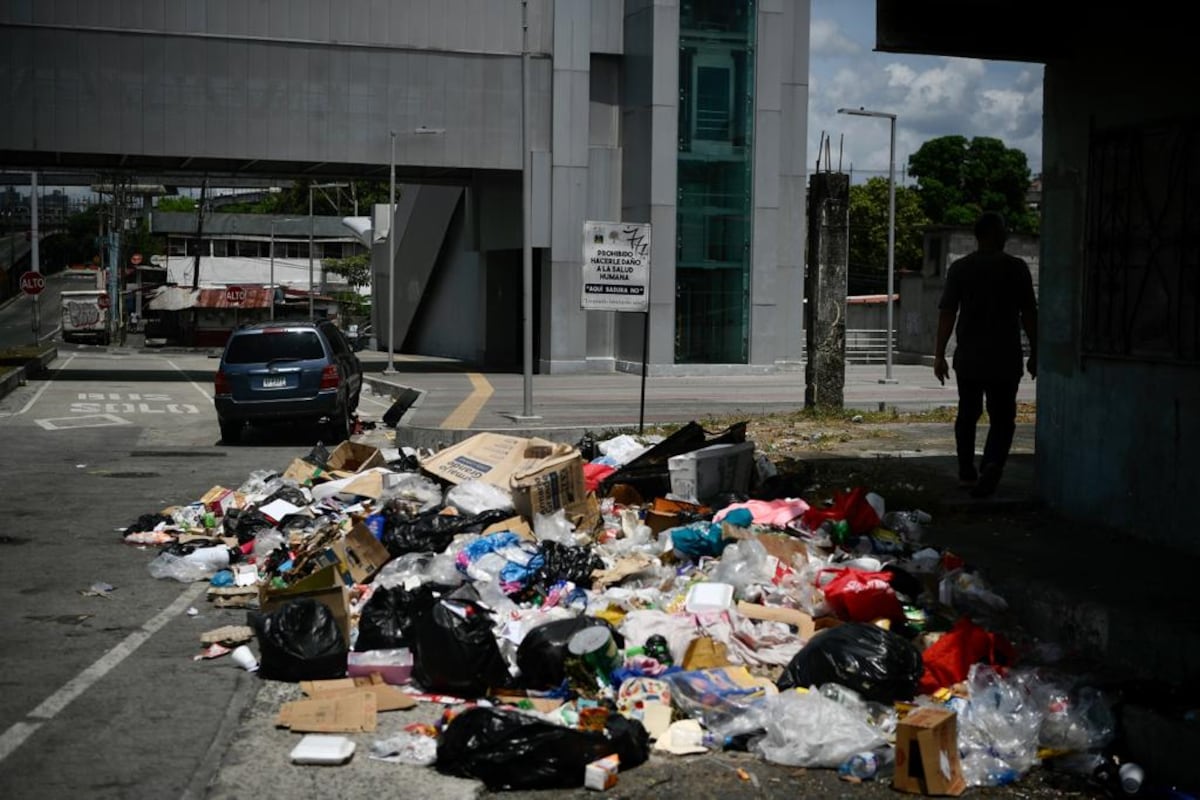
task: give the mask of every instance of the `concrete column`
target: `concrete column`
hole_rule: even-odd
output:
[[[842,408],[844,401],[845,367],[845,317],[847,288],[849,176],[841,173],[817,173],[812,176],[810,186],[808,225],[809,237],[809,264],[805,292],[808,302],[805,317],[807,347],[805,407]]]

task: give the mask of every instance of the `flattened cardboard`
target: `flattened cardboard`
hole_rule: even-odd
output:
[[[379,674],[373,674],[368,676],[324,680],[300,681],[300,687],[309,697],[320,698],[365,691],[374,692],[377,711],[405,710],[417,706],[417,699],[395,686],[387,685]]]
[[[375,731],[377,723],[377,711],[376,694],[372,689],[287,702],[283,705],[276,720],[277,725],[297,732],[312,733],[350,733]]]
[[[481,536],[487,536],[495,533],[506,532],[511,532],[528,541],[536,541],[536,537],[532,528],[528,522],[523,518],[519,516],[514,516],[507,519],[489,526],[483,530]]]
[[[310,597],[326,605],[331,611],[348,646],[350,642],[350,626],[349,589],[342,580],[335,567],[326,566],[313,574],[284,589],[273,589],[266,583],[259,585],[259,598],[260,610],[266,614],[276,610],[289,601],[301,597]]]
[[[801,610],[775,606],[767,606],[740,600],[737,605],[737,611],[744,616],[752,619],[782,622],[797,628],[799,638],[806,640],[810,639],[816,632],[816,625],[812,616]]]
[[[326,479],[328,475],[323,468],[298,458],[294,458],[288,468],[283,474],[283,478],[292,480],[301,485],[310,485],[315,482]]]
[[[908,714],[896,727],[895,770],[892,785],[894,789],[909,793],[944,796],[959,796],[967,789],[959,758],[957,736],[957,722],[955,713],[945,709],[922,707]]]
[[[344,441],[332,452],[326,462],[327,469],[335,477],[346,477],[376,467],[386,467],[386,462],[380,450],[365,444],[348,441]]]
[[[353,528],[343,537],[317,556],[317,563],[335,567],[343,582],[348,586],[366,583],[391,559],[391,554],[381,542],[377,540],[366,525],[360,523]]]
[[[510,477],[523,459],[530,440],[525,438],[485,432],[477,434],[461,442],[439,451],[421,462],[422,469],[454,485],[477,479],[507,489]]]

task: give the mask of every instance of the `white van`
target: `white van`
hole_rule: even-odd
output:
[[[83,341],[93,341],[107,345],[109,341],[109,304],[107,292],[99,289],[65,291],[61,292],[61,318],[62,338],[64,342]]]

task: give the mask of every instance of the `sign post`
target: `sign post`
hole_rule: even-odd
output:
[[[37,345],[40,338],[40,310],[39,295],[45,288],[45,278],[40,272],[31,270],[22,274],[20,278],[20,288],[22,292],[32,297],[32,310],[31,327],[34,338],[34,344]]]
[[[583,254],[581,307],[585,310],[599,310],[644,313],[644,321],[641,393],[639,419],[639,436],[644,427],[645,392],[649,351],[649,291],[651,227],[649,223],[632,223],[585,221],[583,228]]]

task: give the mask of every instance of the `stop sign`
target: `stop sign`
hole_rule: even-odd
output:
[[[142,255],[139,253],[133,253],[130,258],[130,263],[135,266],[140,265],[143,259]]]
[[[110,298],[108,294],[102,294],[98,296],[97,301],[99,308],[104,309],[109,308],[111,303]]]
[[[45,287],[45,280],[43,275],[38,272],[32,271],[27,271],[20,276],[20,288],[22,292],[28,295],[36,295],[42,292]]]
[[[231,304],[240,304],[244,302],[246,298],[246,291],[245,287],[239,286],[227,286],[225,292],[225,297],[227,302]]]

